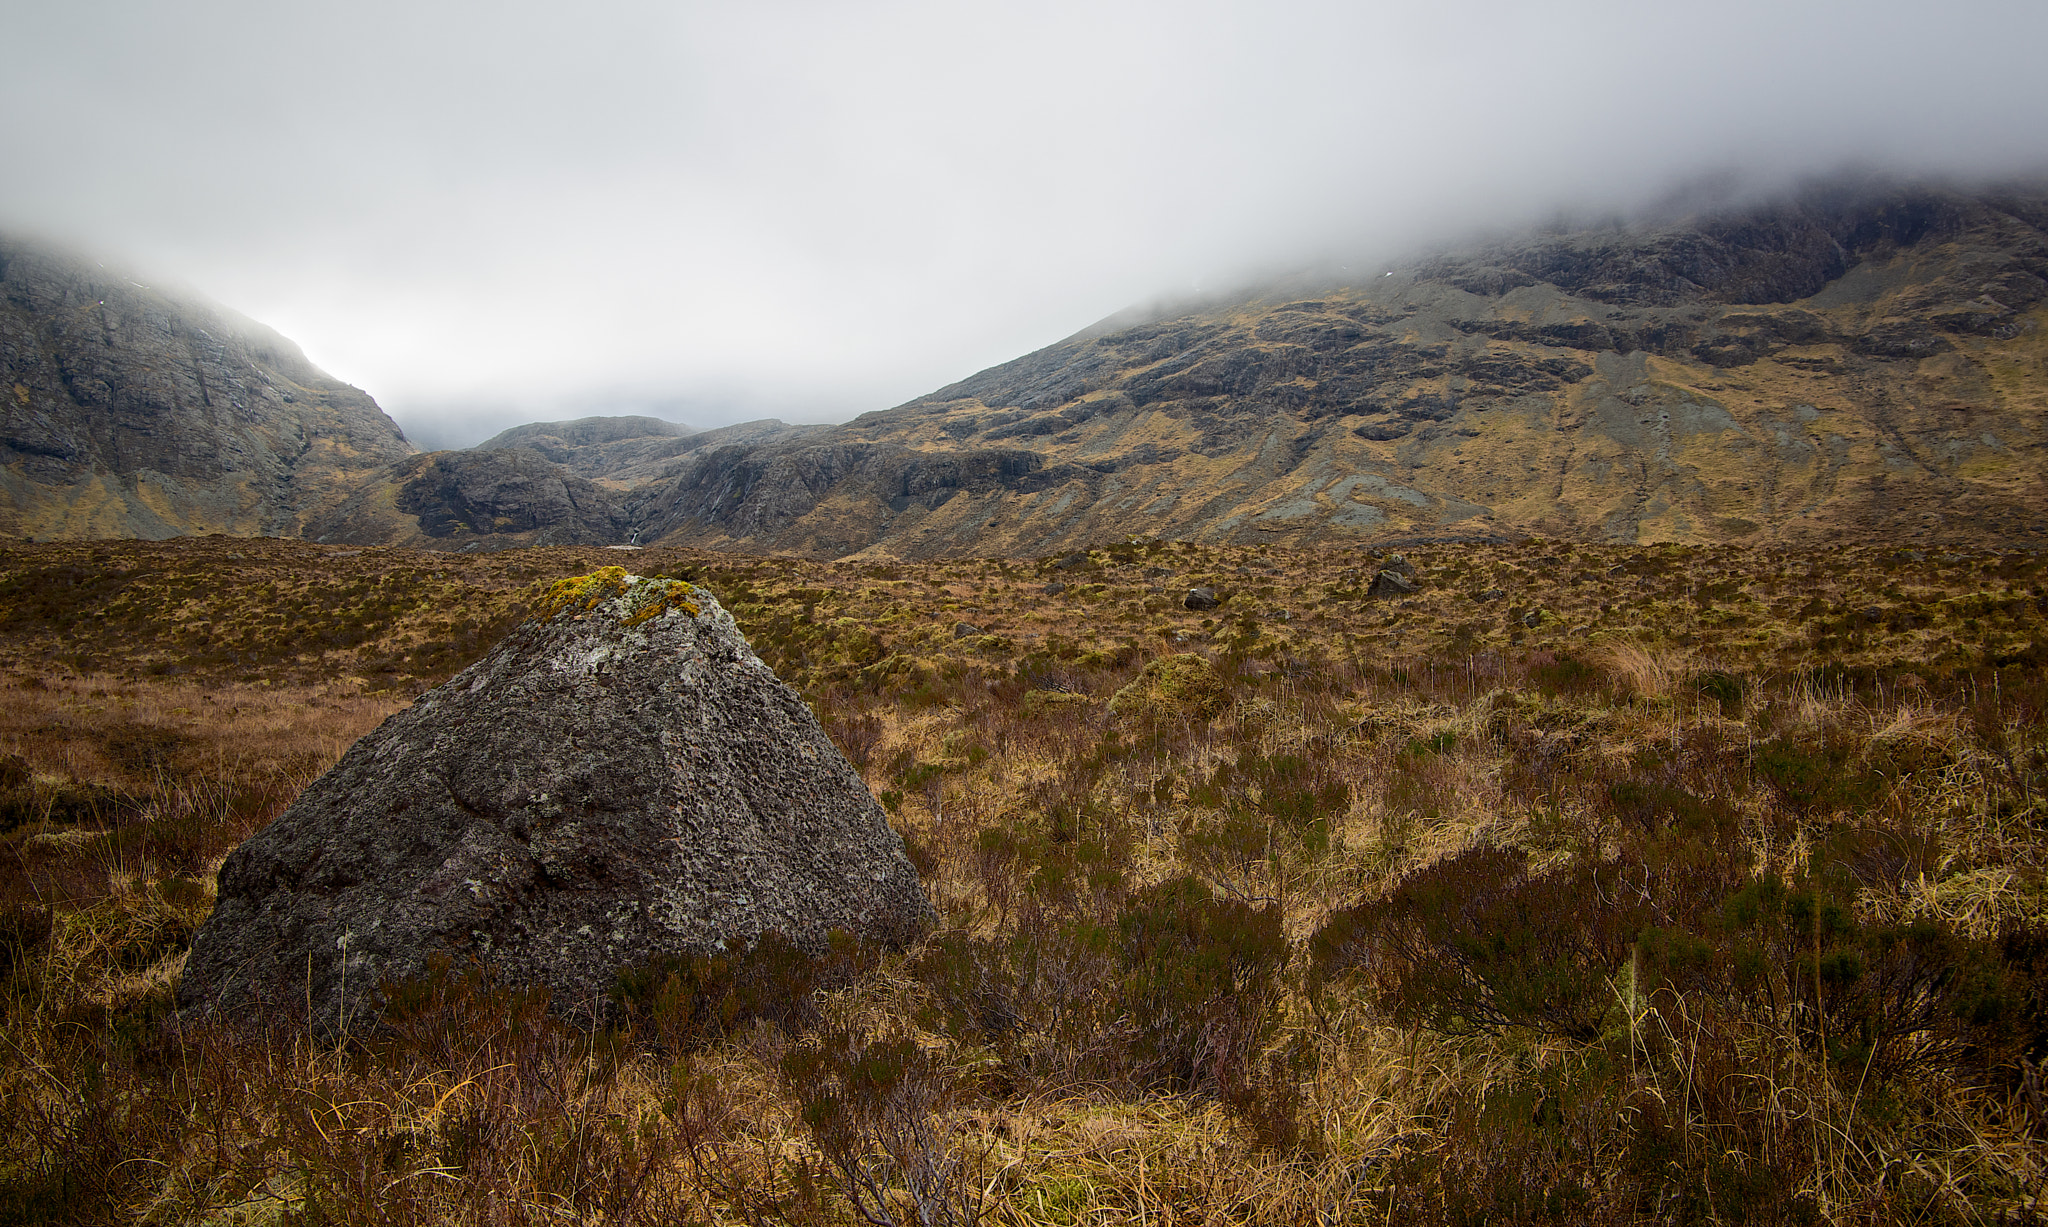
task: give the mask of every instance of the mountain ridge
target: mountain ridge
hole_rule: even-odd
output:
[[[515,427],[471,451],[399,455],[326,486],[324,502],[262,527],[338,543],[476,550],[539,544],[658,544],[819,557],[1041,556],[1131,535],[1298,545],[1534,536],[1618,542],[1810,543],[1852,537],[2018,546],[2048,545],[2048,183],[1974,189],[1863,177],[1687,217],[1524,232],[1350,274],[1302,274],[1203,301],[1130,310],[905,403],[834,426],[791,426],[772,419],[702,433],[656,419],[598,418]]]
[[[707,455],[671,478],[672,490],[638,489],[636,516],[664,543],[815,553],[850,547],[913,557],[965,553],[1046,554],[1128,532],[1216,541],[1344,542],[1432,534],[1538,534],[1606,540],[1810,541],[1843,534],[1943,534],[2024,544],[2044,540],[2040,422],[2048,380],[2042,301],[2048,294],[2048,192],[2034,185],[1972,194],[1936,185],[1860,183],[1656,226],[1531,235],[1423,257],[1362,280],[1239,299],[1123,326],[1099,326],[794,446]],[[948,475],[992,467],[1009,477],[995,490]],[[675,491],[722,488],[720,499],[678,500]]]
[[[825,428],[790,424],[771,417],[702,430],[648,416],[591,416],[569,421],[525,424],[504,431],[466,450],[477,452],[525,446],[576,475],[622,490],[663,475],[678,459],[702,448],[732,443],[758,443],[799,437]]]
[[[162,537],[214,531],[240,535],[298,535],[311,517],[339,502],[370,474],[415,450],[372,398],[315,367],[295,344],[267,327],[194,296],[166,294],[96,263],[37,242],[0,237],[0,534],[28,537]]]

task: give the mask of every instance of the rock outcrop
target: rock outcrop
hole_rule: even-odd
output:
[[[482,451],[508,447],[528,447],[543,454],[556,463],[568,464],[582,455],[586,449],[607,447],[619,444],[686,437],[694,433],[689,427],[662,419],[639,415],[590,416],[567,421],[527,423],[505,430],[470,449]]]
[[[1366,596],[1371,599],[1383,599],[1411,595],[1417,591],[1418,585],[1402,572],[1394,569],[1382,569],[1374,577],[1367,589]]]
[[[304,535],[326,544],[389,545],[445,549],[497,549],[521,546],[626,544],[635,539],[619,493],[577,475],[527,447],[513,447],[479,451],[441,451],[415,456],[390,467],[330,512],[308,522]]]
[[[359,741],[273,823],[234,851],[222,868],[216,909],[195,938],[178,996],[189,1015],[310,1006],[313,1026],[328,1031],[376,1017],[384,983],[424,973],[436,955],[478,961],[507,982],[545,985],[563,1014],[600,1012],[621,971],[665,958],[741,947],[771,930],[814,950],[837,928],[883,944],[908,941],[932,918],[921,884],[879,807],[804,704],[752,652],[728,615],[704,589],[609,568],[557,586],[544,606],[558,609],[527,623],[480,661]]]
[[[10,239],[0,239],[0,535],[48,538],[115,537],[165,538],[188,534],[298,535],[308,520],[339,503],[373,473],[415,450],[369,396],[317,370],[294,344],[268,328],[214,305],[160,292],[87,260]]]
[[[694,433],[673,424],[647,417],[599,417],[559,423],[535,423],[505,431],[475,448],[432,452],[406,459],[366,477],[350,497],[306,525],[304,535],[326,543],[466,550],[573,544],[636,545],[666,530],[635,493],[642,485],[673,493],[679,483],[670,479],[699,451],[801,438],[824,427],[790,425],[771,419]]]

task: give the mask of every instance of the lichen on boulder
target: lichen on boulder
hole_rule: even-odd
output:
[[[309,1010],[314,1027],[328,1033],[377,1017],[385,985],[425,973],[437,957],[478,962],[506,983],[545,985],[560,1014],[597,1017],[622,972],[666,959],[745,947],[772,931],[807,949],[823,950],[834,929],[877,944],[903,944],[928,925],[933,914],[898,834],[802,700],[762,663],[712,594],[680,580],[638,577],[611,566],[535,594],[535,615],[481,660],[361,739],[270,826],[233,851],[221,870],[217,909],[195,937],[178,996],[187,1017],[267,1008]]]

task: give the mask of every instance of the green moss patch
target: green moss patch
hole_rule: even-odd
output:
[[[1230,703],[1227,687],[1211,663],[1198,653],[1183,653],[1148,662],[1133,681],[1117,692],[1110,702],[1110,710],[1126,716],[1170,716],[1209,719],[1222,711]]]

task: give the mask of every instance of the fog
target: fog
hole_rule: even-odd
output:
[[[1640,210],[1687,181],[1763,188],[1849,164],[1916,174],[1992,175],[2048,165],[2047,5],[2030,2],[1514,3],[868,3],[857,0],[690,5],[654,0],[586,5],[370,0],[301,6],[239,0],[0,0],[0,227],[42,233],[187,285],[285,332],[330,372],[369,391],[422,442],[467,445],[516,420],[643,411],[705,427],[762,415],[821,422],[891,405],[1071,333],[1134,302],[1191,294],[1311,260],[1387,253],[1559,214]]]

